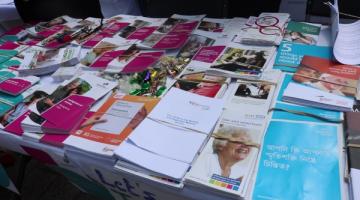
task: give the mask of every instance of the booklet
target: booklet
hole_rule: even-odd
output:
[[[277,121],[273,120],[270,124],[265,135],[264,142],[258,167],[255,185],[252,197],[257,200],[260,199],[297,199],[300,197],[306,197],[310,199],[342,199],[342,186],[343,178],[341,174],[340,157],[342,147],[340,137],[341,131],[339,126],[330,124],[314,124],[284,121]],[[317,187],[307,187],[309,184]]]
[[[210,75],[206,74],[206,68],[187,67],[179,76],[175,82],[172,87],[174,87],[203,96],[218,98],[221,98],[230,83],[230,79],[222,76]]]
[[[343,121],[343,116],[342,112],[330,110],[312,107],[306,106],[297,105],[286,102],[283,101],[283,95],[286,88],[288,87],[289,83],[293,82],[292,78],[293,74],[283,74],[283,76],[279,79],[281,83],[279,83],[279,87],[277,87],[277,91],[275,93],[275,98],[270,109],[272,110],[272,119],[290,120],[295,121],[315,122],[328,123],[337,123]]]
[[[286,24],[290,17],[290,14],[286,13],[262,13],[257,17],[250,17],[245,25],[234,39],[233,42],[251,45],[270,46],[279,45],[284,35],[282,34]]]
[[[155,64],[165,52],[161,51],[140,51],[136,46],[132,46],[120,54],[114,59],[109,63],[105,70],[105,72],[110,73],[130,73],[141,72]]]
[[[142,41],[143,40],[153,33],[153,32],[157,30],[160,25],[164,22],[164,18],[150,18],[138,16],[139,17],[136,17],[132,20],[127,20],[132,23],[120,31],[117,35],[123,38],[129,39],[134,39]]]
[[[294,43],[298,43],[308,45],[316,45],[320,34],[321,26],[320,24],[313,24],[302,22],[289,21],[287,25],[285,30],[285,34],[283,40],[289,41]]]
[[[29,47],[30,46],[24,45],[20,45],[14,42],[8,41],[1,44],[0,45],[0,64],[7,61],[13,57],[17,55]]]
[[[7,112],[2,116],[1,127],[0,127],[8,132],[21,136],[23,134],[23,130],[21,127],[21,122],[30,114],[29,107],[30,106],[36,103],[36,102],[50,94],[56,88],[52,87],[42,87],[38,85],[35,85],[25,92],[30,94],[21,101],[14,106]]]
[[[199,22],[206,16],[204,15],[182,15],[174,14],[164,22],[157,30],[158,33],[166,34],[170,33],[171,34],[189,34],[197,27]]]
[[[299,67],[293,77],[293,80],[301,84],[321,90],[330,93],[342,96],[355,97],[359,98],[357,94],[360,75],[360,70],[357,66],[345,65],[340,64],[326,59],[315,57],[308,56],[304,56]]]
[[[32,112],[29,120],[34,122],[37,130],[39,130],[39,125],[43,125],[44,130],[48,133],[67,133],[79,123],[82,116],[84,116],[92,104],[102,97],[116,86],[116,82],[109,81],[93,75],[85,74],[78,77],[76,77],[59,86],[53,93],[39,101],[35,104],[30,106],[29,108]],[[67,119],[62,117],[67,114]]]
[[[203,145],[207,136],[212,130],[222,110],[223,104],[222,100],[205,97],[180,90],[176,88],[172,88],[163,98],[143,122],[133,132],[129,137],[126,143],[122,143],[115,151],[116,156],[136,166],[140,166],[146,171],[151,174],[159,174],[163,176],[169,177],[175,180],[181,180],[188,168],[191,164],[197,153]],[[131,149],[136,152],[148,152],[139,158],[135,158],[127,153]],[[149,162],[149,159],[159,160],[159,162]],[[185,145],[190,148],[182,148]],[[149,135],[149,131],[154,134]],[[173,105],[177,105],[175,109]]]
[[[78,130],[72,131],[71,136],[65,141],[65,145],[85,151],[105,156],[112,156],[116,147],[124,141],[143,120],[147,115],[155,106],[159,102],[158,98],[145,97],[125,95],[118,94],[114,94],[89,118],[80,125]]]
[[[15,77],[9,78],[1,82],[0,83],[0,92],[1,92],[15,96],[19,95],[26,90],[29,89],[29,88],[40,80],[40,78],[35,76],[28,76],[26,77]]]
[[[226,19],[208,18],[203,18],[198,27],[197,26],[197,30],[199,30],[207,32],[221,33],[223,32],[225,28],[228,24],[230,20],[231,19]]]
[[[79,61],[81,47],[74,47],[70,46],[65,48],[55,49],[48,49],[40,47],[32,47],[23,52],[21,56],[23,56],[23,60],[20,65],[17,69],[20,75],[24,76],[29,75],[43,75],[48,74],[57,70],[61,66],[71,66],[76,65]]]
[[[283,42],[281,43],[280,43],[273,68],[274,69],[279,69],[286,72],[296,72],[297,68],[300,64],[302,60],[305,55],[323,58],[326,59],[332,59],[332,49],[331,47],[311,45],[298,44],[296,43]]]
[[[117,57],[122,54],[128,49],[131,48],[134,42],[132,41],[128,41],[124,39],[120,38],[114,39],[116,38],[104,38],[96,45],[82,58],[80,62],[82,65],[89,66],[88,70],[89,69],[105,69],[110,62]]]
[[[234,45],[236,44],[227,46],[222,54],[212,65],[208,71],[209,73],[218,74],[234,78],[239,78],[256,79],[260,78],[262,73],[267,67],[269,62],[273,56],[275,51],[275,47],[258,47],[252,46]]]
[[[0,36],[0,44],[7,41],[11,41],[14,42],[22,39],[28,35],[28,34],[26,30],[26,25],[19,25],[21,26],[16,26],[6,31],[2,34]]]
[[[66,24],[75,23],[81,21],[81,19],[78,19],[70,17],[66,15],[58,17],[46,22],[40,22],[35,25],[31,27],[26,29],[26,30],[29,34],[34,36],[38,36],[40,32],[47,30],[53,27],[58,25],[62,25]]]
[[[115,21],[104,25],[103,29],[98,33],[90,37],[86,41],[82,43],[82,47],[87,48],[91,48],[95,46],[103,39],[107,37],[111,37],[113,36],[121,30],[129,25],[130,23],[118,21]]]

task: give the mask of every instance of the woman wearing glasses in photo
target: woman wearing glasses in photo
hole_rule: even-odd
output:
[[[251,164],[251,155],[254,148],[258,148],[259,144],[254,143],[249,131],[241,128],[229,126],[220,125],[220,129],[213,135],[214,139],[212,143],[212,152],[206,155],[206,162],[202,171],[206,173],[205,177],[210,177],[214,174],[233,179],[240,181],[242,181],[243,177],[247,174],[248,168]]]

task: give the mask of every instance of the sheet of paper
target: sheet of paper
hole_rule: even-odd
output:
[[[148,119],[145,119],[133,132],[129,137],[130,140],[137,145],[147,150],[159,155],[181,161],[187,163],[191,163],[204,141],[207,135],[196,132],[171,126]]]
[[[353,199],[356,200],[360,200],[360,189],[359,191],[360,185],[360,171],[359,169],[351,168],[351,173],[350,171],[352,184]]]

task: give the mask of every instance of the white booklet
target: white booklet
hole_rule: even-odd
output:
[[[148,117],[155,120],[168,123],[177,126],[197,131],[206,134],[210,133],[219,117],[222,111],[223,107],[223,100],[219,99],[215,99],[198,95],[175,88],[172,88],[162,99],[159,103],[149,115]]]
[[[128,138],[127,142],[123,142],[115,151],[116,156],[123,160],[125,160],[133,165],[141,167],[150,174],[156,174],[162,176],[168,177],[174,180],[181,180],[194,159],[206,140],[209,134],[212,130],[222,111],[223,101],[221,100],[202,96],[181,90],[173,87],[157,105],[148,116],[132,133]],[[144,152],[135,156],[129,153],[129,149],[135,152]]]
[[[234,42],[251,45],[257,45],[268,46],[279,45],[283,37],[283,32],[286,22],[290,19],[290,14],[286,13],[262,13],[257,17],[250,17],[246,24],[234,40]]]
[[[342,96],[330,93],[313,88],[303,85],[291,82],[290,82],[284,92],[282,100],[292,103],[309,106],[313,107],[317,107],[325,109],[335,110],[342,111],[351,111],[353,107],[354,103],[354,99],[352,98]]]

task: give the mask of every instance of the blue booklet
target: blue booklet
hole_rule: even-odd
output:
[[[283,41],[279,46],[274,65],[273,69],[279,69],[286,72],[292,72],[292,73],[296,72],[297,68],[299,65],[304,55],[308,55],[313,56],[329,59],[331,59],[333,55],[331,47],[308,45],[294,43],[288,42]]]
[[[264,142],[259,163],[259,167],[253,195],[253,199],[257,200],[270,199],[319,199],[334,200],[341,199],[339,159],[340,154],[338,137],[338,126],[326,124],[314,124],[283,121],[272,121],[269,126],[265,135]]]

